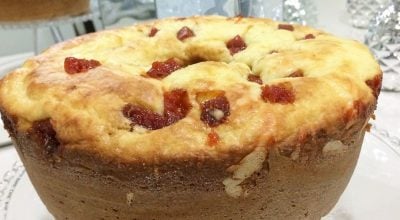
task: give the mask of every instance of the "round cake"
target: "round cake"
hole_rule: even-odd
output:
[[[89,10],[90,0],[28,0],[0,0],[0,21],[28,21],[42,19],[50,19],[62,16],[73,15],[77,15],[85,12]]]
[[[90,34],[61,43],[26,61],[23,66],[3,78],[0,85],[0,107],[2,118],[33,184],[43,202],[56,219],[319,219],[330,211],[344,190],[356,165],[365,131],[376,107],[382,76],[380,68],[367,48],[354,40],[342,39],[309,27],[281,23],[267,19],[212,17],[173,18]]]

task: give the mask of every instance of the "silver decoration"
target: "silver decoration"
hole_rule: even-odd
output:
[[[304,25],[314,26],[317,25],[317,9],[313,1],[311,0],[283,0],[283,6],[282,17],[283,21],[286,21],[290,23],[296,23]]]
[[[154,0],[98,0],[99,5],[101,14],[101,21],[104,27],[110,25],[117,23],[120,19],[129,17],[138,20],[143,20],[150,19],[155,17],[155,5]]]
[[[241,12],[242,10],[242,15],[246,16],[261,17],[270,18],[276,20],[282,20],[282,16],[283,2],[282,0],[246,0],[242,2],[247,2],[247,6],[242,4]]]
[[[350,23],[353,27],[362,28],[367,28],[369,22],[374,16],[379,9],[383,7],[389,3],[389,0],[347,0],[347,12],[349,13],[350,17]]]
[[[241,14],[245,16],[263,17],[270,18],[276,20],[282,20],[291,23],[298,23],[298,24],[314,26],[317,24],[317,12],[315,4],[312,0],[241,0]]]
[[[400,0],[393,0],[385,9],[379,12],[375,18],[371,20],[365,39],[365,42],[373,52],[380,64],[383,72],[383,82],[382,89],[390,91],[400,91]]]
[[[156,6],[157,18],[172,17],[170,16],[179,17],[184,17],[196,15],[220,15],[225,16],[232,17],[236,16],[240,14],[240,9],[239,0],[173,0],[169,1],[163,0],[155,0]]]

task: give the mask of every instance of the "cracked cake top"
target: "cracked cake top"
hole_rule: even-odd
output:
[[[36,135],[50,153],[54,153],[61,146],[64,151],[80,151],[91,152],[106,158],[128,162],[139,161],[151,163],[167,159],[213,158],[218,160],[236,152],[249,152],[258,147],[265,148],[276,147],[298,143],[306,135],[316,135],[322,131],[332,138],[359,119],[367,120],[375,107],[381,80],[381,69],[365,46],[353,40],[342,39],[308,27],[281,23],[266,19],[210,16],[211,17],[171,18],[113,30],[109,30],[83,36],[55,45],[41,54],[26,61],[23,66],[5,77],[0,83],[0,103],[1,111],[12,117],[6,119],[16,124],[12,131]]]

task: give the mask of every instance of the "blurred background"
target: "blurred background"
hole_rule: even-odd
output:
[[[77,0],[73,1],[63,0],[54,0],[40,1],[42,5],[35,5],[36,0],[0,0],[0,58],[14,55],[13,62],[0,69],[0,75],[21,64],[17,60],[22,60],[27,57],[36,54],[54,44],[83,34],[106,29],[129,25],[148,20],[173,16],[210,15],[215,14],[227,16],[242,16],[265,17],[288,22],[312,26],[343,37],[350,38],[363,42],[369,46],[379,61],[386,76],[383,85],[383,89],[391,91],[400,91],[400,0],[339,0],[335,1],[327,0]]]
[[[373,1],[369,0],[339,0],[335,1],[327,0],[205,0],[107,0],[90,0],[90,9],[72,19],[68,16],[37,20],[8,21],[0,17],[0,56],[26,52],[33,52],[37,43],[37,50],[41,51],[57,41],[57,34],[62,35],[59,40],[71,38],[79,34],[101,29],[128,25],[145,20],[173,16],[188,16],[198,14],[218,14],[228,16],[235,16],[240,15],[244,16],[267,17],[279,20],[310,25],[342,36],[355,38],[362,41],[362,34],[345,27],[352,23],[350,10],[353,14],[361,13],[368,14],[378,10],[378,6],[387,4],[388,0]],[[359,18],[356,26],[365,28],[367,24],[362,25],[358,23],[367,23],[371,17],[366,16]],[[37,30],[38,40],[34,42],[34,29]],[[32,2],[32,0],[22,0],[17,2]],[[8,7],[0,2],[0,8]],[[371,2],[376,2],[376,7],[371,6]],[[11,0],[1,0],[6,2]]]

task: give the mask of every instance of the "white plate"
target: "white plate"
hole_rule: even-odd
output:
[[[323,220],[395,220],[400,219],[400,154],[394,150],[400,146],[394,146],[388,137],[384,137],[381,132],[374,131],[366,135],[360,158],[353,176],[347,188],[336,206],[329,215],[323,218]],[[37,220],[49,220],[53,219],[40,200],[29,180],[21,163],[17,158],[15,150],[8,150],[9,157],[14,157],[16,161],[12,164],[10,169],[4,174],[2,182],[0,182],[0,219],[5,220],[20,220],[24,219]]]

